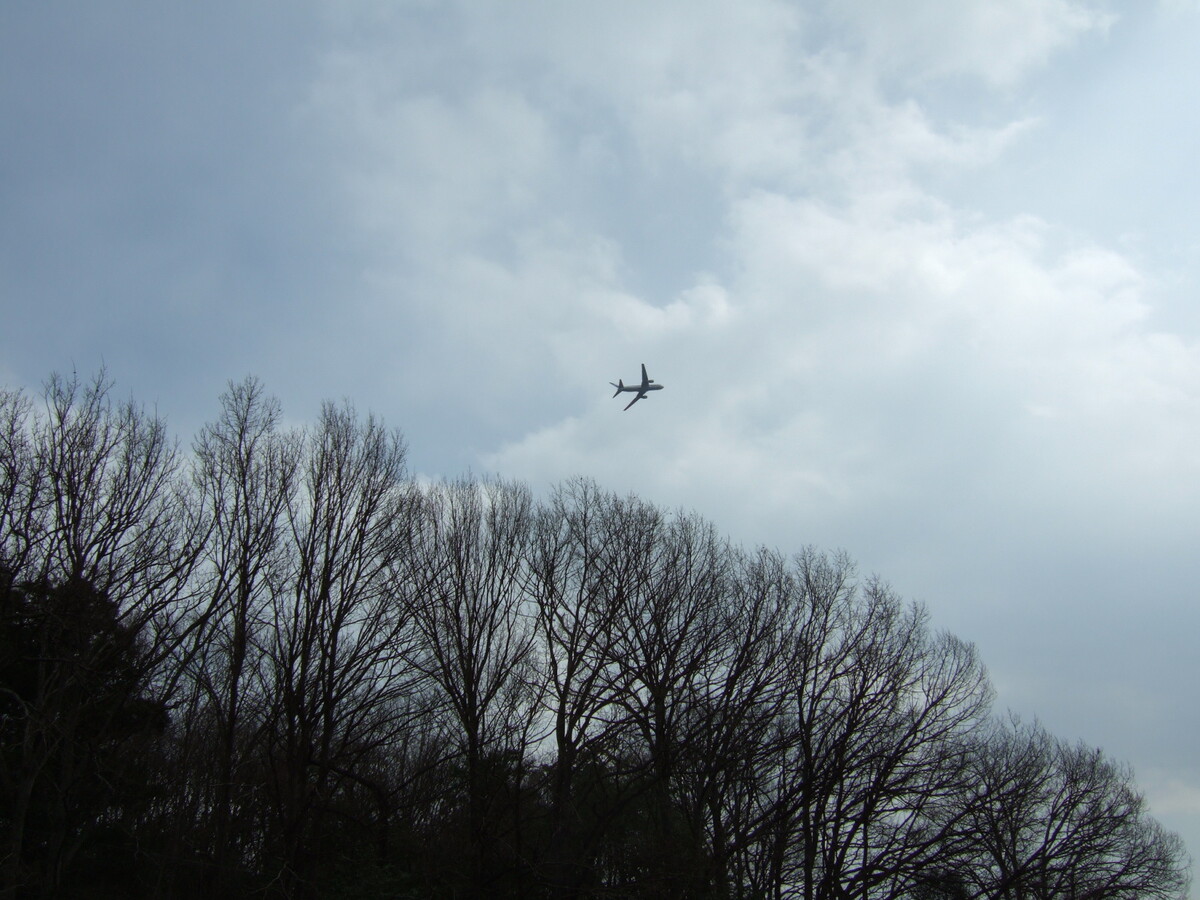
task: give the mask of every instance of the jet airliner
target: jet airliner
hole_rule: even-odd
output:
[[[664,385],[656,383],[648,377],[644,362],[641,367],[642,380],[640,385],[625,386],[622,379],[617,383],[610,383],[616,388],[615,397],[622,392],[637,392],[635,396],[624,409],[628,410],[637,401],[645,398],[649,392],[663,389]]]

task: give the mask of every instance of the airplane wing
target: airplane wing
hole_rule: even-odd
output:
[[[646,392],[638,392],[630,403],[623,409],[627,410],[635,403],[646,396]]]
[[[650,384],[647,373],[645,363],[641,364],[642,378],[642,387],[644,388]]]

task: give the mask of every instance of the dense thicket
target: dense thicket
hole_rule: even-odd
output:
[[[1181,843],[1146,816],[1130,773],[1091,748],[1067,745],[1036,727],[991,717],[988,678],[971,644],[932,629],[923,608],[902,601],[882,581],[858,578],[848,558],[806,550],[792,556],[731,546],[705,521],[572,480],[539,501],[523,485],[472,479],[424,486],[407,476],[402,438],[345,406],[327,405],[309,430],[285,430],[278,406],[253,379],[232,386],[186,457],[167,440],[163,424],[131,403],[115,403],[105,379],[50,379],[41,405],[19,392],[0,392],[0,876],[4,897],[362,897],[1069,898],[1177,897],[1186,889]]]

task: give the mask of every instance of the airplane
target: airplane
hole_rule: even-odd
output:
[[[625,386],[622,379],[617,383],[610,383],[616,388],[615,397],[622,392],[636,392],[636,395],[624,409],[628,410],[637,401],[646,397],[649,391],[655,391],[663,389],[664,385],[656,383],[648,377],[644,362],[641,367],[642,380],[640,385]]]

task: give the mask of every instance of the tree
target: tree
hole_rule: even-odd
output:
[[[0,740],[8,842],[7,891],[35,885],[48,897],[86,880],[120,890],[137,890],[132,834],[138,817],[151,800],[153,788],[143,778],[147,749],[166,728],[166,704],[149,695],[147,670],[137,633],[119,622],[117,606],[82,580],[69,580],[61,585],[12,585],[5,593],[0,623],[0,682],[6,686],[0,696]]]
[[[195,608],[187,589],[202,537],[178,484],[179,462],[175,445],[168,440],[164,420],[148,416],[131,401],[114,405],[110,396],[112,386],[102,371],[89,385],[52,376],[45,391],[47,418],[37,422],[34,431],[36,477],[30,500],[38,522],[31,531],[38,536],[26,561],[25,574],[35,581],[83,580],[116,604],[121,621],[136,630],[145,630],[148,652],[158,661],[170,654],[180,638],[177,627]]]
[[[710,524],[693,515],[679,514],[667,520],[650,506],[631,500],[625,513],[625,527],[629,536],[625,549],[633,564],[626,570],[617,570],[609,587],[618,605],[613,652],[618,668],[618,702],[638,740],[627,749],[627,759],[644,761],[637,777],[645,792],[646,826],[640,872],[635,874],[639,890],[659,896],[678,896],[699,891],[709,874],[702,826],[679,801],[688,759],[688,748],[701,739],[709,704],[718,688],[727,638],[723,606],[732,569],[730,551]]]
[[[1143,797],[1135,790],[1131,770],[1108,761],[1100,750],[1080,744],[1070,745],[1050,735],[1039,725],[1012,720],[998,723],[974,744],[969,760],[972,790],[962,797],[962,817],[971,840],[953,870],[975,897],[1050,900],[1054,898],[1176,898],[1186,895],[1188,862],[1181,843],[1145,814]]]
[[[434,688],[461,774],[462,794],[448,797],[448,808],[458,807],[465,814],[466,890],[470,896],[497,896],[521,876],[520,815],[506,825],[499,816],[510,788],[520,795],[540,692],[524,567],[532,519],[532,499],[527,488],[502,483],[465,480],[429,486],[421,498],[419,519],[401,561],[406,568],[408,612],[420,639],[407,659]],[[500,834],[515,851],[501,855]]]
[[[706,695],[693,704],[680,786],[681,802],[690,820],[698,824],[706,847],[709,870],[707,878],[713,897],[755,896],[764,892],[756,870],[756,852],[766,823],[762,814],[761,792],[784,744],[778,724],[785,714],[788,697],[788,628],[793,600],[781,555],[761,549],[756,554],[733,553],[734,567],[722,601],[718,626],[721,642],[710,667]]]
[[[545,705],[555,752],[548,765],[549,825],[544,876],[553,896],[576,897],[603,888],[605,869],[618,882],[639,878],[637,866],[629,861],[630,848],[644,842],[645,794],[649,784],[643,731],[630,709],[630,658],[626,652],[631,609],[645,597],[657,552],[663,516],[650,505],[602,491],[588,479],[577,479],[559,486],[539,511],[530,552],[530,592],[535,600],[537,629],[545,675]],[[606,863],[620,857],[620,866]]]
[[[345,405],[326,404],[311,430],[283,431],[279,407],[253,378],[228,387],[217,419],[197,435],[188,472],[158,418],[113,399],[103,373],[91,382],[51,377],[40,410],[20,392],[0,391],[0,896],[550,896],[924,900],[1180,897],[1187,887],[1184,848],[1147,815],[1130,771],[1092,748],[1058,741],[1036,725],[991,720],[988,678],[971,644],[932,629],[926,612],[875,578],[860,580],[846,555],[739,550],[703,519],[570,480],[538,504],[525,485],[491,480],[415,485],[401,435]]]
[[[294,576],[294,558],[289,552],[288,513],[297,497],[302,445],[299,435],[279,433],[280,406],[276,400],[265,397],[260,382],[250,379],[232,385],[221,398],[221,417],[201,430],[194,443],[193,481],[208,529],[200,575],[205,604],[204,625],[182,659],[193,691],[179,741],[181,766],[193,774],[192,781],[203,794],[192,806],[194,815],[206,820],[196,840],[211,860],[206,885],[214,896],[228,892],[232,868],[253,863],[248,857],[256,843],[251,829],[261,812],[262,792],[257,789],[268,705],[261,691],[268,647],[266,628],[272,609]]]
[[[764,824],[754,865],[756,883],[778,897],[794,890],[807,900],[852,896],[898,897],[908,891],[914,878],[936,866],[952,828],[929,816],[960,788],[964,779],[962,743],[985,718],[991,689],[973,648],[947,635],[930,635],[924,609],[903,604],[887,586],[873,579],[860,588],[846,556],[829,557],[810,550],[797,556],[789,581],[795,593],[787,630],[789,650],[787,700],[775,734],[778,750],[774,764],[759,777],[760,794],[752,799]]]
[[[373,416],[360,423],[352,407],[324,405],[315,431],[306,436],[298,487],[286,506],[288,577],[284,590],[273,592],[264,615],[264,654],[259,691],[266,702],[262,762],[272,827],[266,849],[285,896],[305,896],[314,892],[319,864],[334,835],[332,827],[341,797],[359,787],[377,795],[369,775],[375,756],[404,730],[406,700],[412,686],[405,663],[410,623],[394,570],[409,545],[414,495],[407,480],[405,444],[398,432],[389,432]]]
[[[196,523],[176,485],[177,459],[160,419],[149,417],[131,403],[116,405],[110,400],[110,385],[102,373],[88,385],[52,376],[45,388],[46,416],[32,415],[32,405],[16,392],[0,396],[3,460],[0,464],[0,588],[3,597],[6,638],[5,722],[0,784],[6,800],[4,889],[12,893],[30,883],[51,894],[70,881],[71,865],[85,856],[100,827],[129,828],[127,784],[115,769],[131,738],[161,730],[172,684],[160,669],[192,625],[193,602],[187,589],[200,543]]]
[[[31,416],[32,402],[19,391],[0,391],[0,563],[8,580],[5,584],[10,588],[13,578],[36,579],[38,572],[37,558],[42,551],[46,538],[48,500],[44,467],[39,463],[39,452],[34,443]]]

